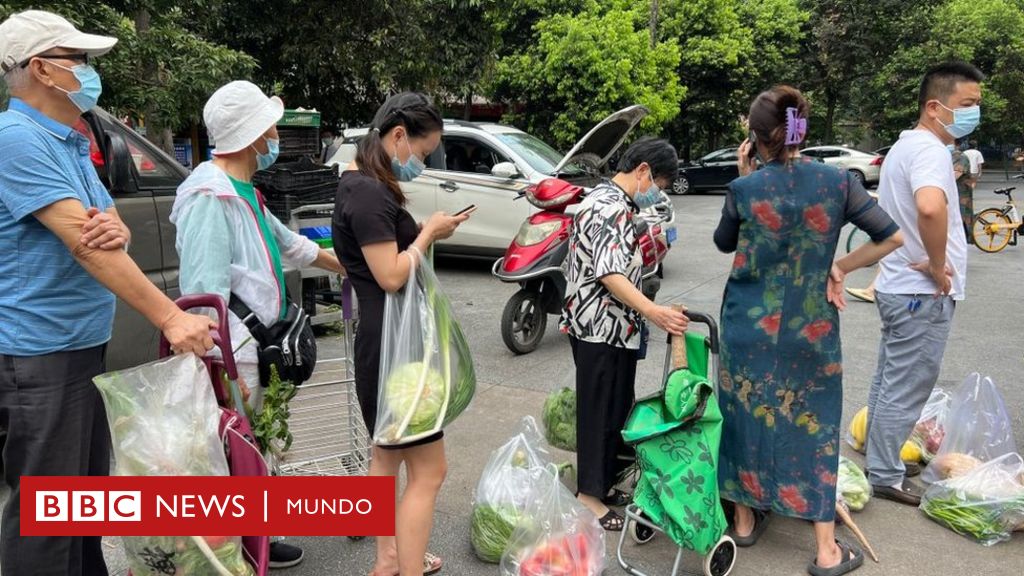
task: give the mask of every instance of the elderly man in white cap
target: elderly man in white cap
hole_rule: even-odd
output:
[[[251,310],[263,326],[270,327],[285,315],[287,302],[283,268],[315,266],[339,273],[345,273],[334,252],[321,249],[312,241],[288,229],[265,206],[260,192],[254,188],[252,181],[255,171],[270,167],[276,161],[278,153],[277,122],[283,117],[283,104],[278,97],[268,98],[256,85],[245,81],[234,81],[218,89],[204,107],[204,120],[208,133],[215,144],[213,160],[201,164],[179,188],[170,219],[177,227],[177,249],[180,260],[180,283],[182,293],[214,293],[230,301],[233,296]],[[250,403],[259,411],[263,397],[256,344],[237,314],[231,312],[231,334],[240,376],[250,393]],[[301,561],[301,550],[276,540],[271,545],[271,567],[289,567]]]
[[[72,128],[82,113],[94,107],[101,91],[100,78],[88,62],[112,49],[117,39],[81,33],[62,17],[41,10],[16,13],[0,24],[0,67],[11,98],[8,110],[0,114],[0,241],[4,254],[0,261],[0,428],[6,431],[5,480],[11,491],[3,515],[0,558],[5,576],[48,574],[101,575],[107,574],[99,537],[20,537],[20,477],[28,475],[108,475],[110,442],[104,407],[91,379],[104,371],[104,350],[111,335],[116,295],[162,330],[177,351],[204,353],[212,347],[210,318],[184,313],[146,278],[124,250],[130,238],[89,158],[89,142]]]

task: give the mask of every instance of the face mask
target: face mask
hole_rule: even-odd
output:
[[[421,175],[426,166],[412,151],[408,140],[405,141],[410,155],[409,159],[404,165],[400,162],[397,156],[397,150],[392,159],[392,169],[396,177],[399,181],[406,182],[411,181]]]
[[[949,135],[956,139],[962,138],[972,133],[980,123],[981,115],[980,106],[976,105],[963,108],[951,109],[940,103],[940,106],[953,113],[953,124],[947,125],[939,121],[943,126]]]
[[[640,192],[639,175],[637,178],[637,192],[634,196],[633,200],[639,209],[646,209],[654,206],[661,201],[661,195],[660,188],[652,182],[645,192]]]
[[[264,138],[267,145],[268,151],[267,153],[261,153],[253,147],[257,154],[257,170],[265,170],[274,164],[277,160],[279,153],[279,140],[277,139]]]
[[[91,65],[81,64],[69,68],[48,60],[48,62],[60,68],[73,73],[80,86],[77,91],[68,91],[58,86],[54,87],[64,92],[75,105],[84,113],[95,107],[102,92],[102,84],[99,75]]]

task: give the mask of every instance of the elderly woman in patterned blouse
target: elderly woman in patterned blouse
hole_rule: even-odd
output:
[[[654,303],[641,293],[642,257],[639,250],[635,226],[640,220],[639,212],[656,204],[661,199],[661,190],[670,186],[678,171],[678,158],[675,150],[667,141],[644,137],[630,146],[619,162],[619,171],[613,178],[604,181],[588,194],[577,213],[570,245],[567,294],[561,322],[562,331],[569,335],[576,368],[579,500],[595,513],[606,530],[622,531],[623,517],[607,506],[623,506],[630,497],[614,488],[618,475],[624,470],[619,456],[627,451],[620,434],[634,400],[634,380],[645,318],[669,333],[679,335],[686,329],[687,321],[683,313]]]

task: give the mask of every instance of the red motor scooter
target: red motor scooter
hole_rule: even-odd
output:
[[[548,314],[561,314],[567,283],[566,273],[569,243],[574,217],[565,213],[568,207],[580,203],[585,193],[585,188],[556,178],[548,178],[523,190],[518,197],[525,197],[530,204],[542,209],[525,220],[503,257],[495,262],[491,273],[504,282],[520,284],[521,289],[511,297],[504,308],[501,321],[501,335],[506,346],[515,354],[526,354],[536,349],[545,333]],[[659,265],[668,251],[669,242],[662,228],[663,211],[653,209],[643,212],[637,222],[637,235],[644,260],[644,293],[652,300],[660,287],[660,279],[656,277]]]

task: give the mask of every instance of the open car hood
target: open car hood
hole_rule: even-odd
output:
[[[649,114],[649,110],[642,105],[633,105],[608,116],[587,133],[562,159],[554,169],[554,173],[558,174],[568,165],[572,163],[582,164],[596,170],[600,169],[619,148],[630,133],[642,119]]]

